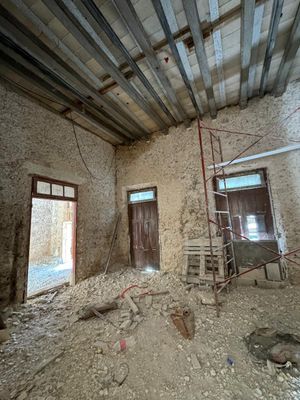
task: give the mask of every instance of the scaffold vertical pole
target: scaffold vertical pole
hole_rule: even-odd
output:
[[[205,205],[207,221],[208,232],[210,247],[211,262],[213,278],[213,288],[216,311],[217,317],[219,317],[220,313],[218,298],[217,288],[216,275],[214,258],[212,238],[212,233],[210,221],[209,208],[209,204],[207,184],[206,176],[205,163],[203,144],[201,128],[200,120],[198,117],[198,129],[199,141],[201,161],[201,167],[202,171],[203,181],[205,200]]]

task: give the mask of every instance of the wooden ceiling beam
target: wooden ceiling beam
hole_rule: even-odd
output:
[[[220,104],[220,108],[225,107],[227,103],[226,98],[225,78],[224,74],[223,63],[223,50],[221,32],[220,28],[215,28],[212,33],[215,55],[215,62],[219,84]],[[220,16],[219,15],[219,0],[209,0],[210,16],[212,23],[219,20]],[[203,38],[204,40],[204,35]]]
[[[264,4],[262,3],[255,7],[254,18],[254,24],[252,40],[252,45],[251,58],[249,70],[248,87],[248,98],[251,98],[253,96],[255,81],[257,63],[259,44],[260,44],[261,30],[263,20],[264,10]]]
[[[266,49],[263,67],[260,84],[260,88],[259,93],[260,97],[264,96],[268,80],[269,72],[271,64],[274,49],[278,32],[279,24],[282,13],[282,11],[284,0],[274,0],[272,10],[268,34]]]
[[[155,90],[136,62],[134,61],[129,52],[110,25],[100,10],[96,5],[93,0],[73,0],[73,4],[71,4],[70,0],[63,0],[64,4],[68,7],[70,11],[74,13],[74,4],[80,7],[80,13],[77,13],[77,18],[82,25],[87,14],[88,13],[93,17],[100,29],[104,32],[115,48],[117,48],[125,59],[132,70],[141,82],[147,91],[154,100],[157,105],[164,113],[172,124],[177,124],[175,119],[165,104]],[[93,28],[90,25],[89,28]]]
[[[29,21],[55,45],[82,71],[84,75],[79,74],[60,58],[40,40],[33,35],[23,24],[22,26],[22,31],[41,48],[54,60],[62,66],[63,68],[68,70],[69,74],[82,84],[88,91],[90,98],[99,106],[105,110],[117,121],[130,132],[138,134],[147,134],[147,132],[142,128],[130,117],[129,113],[124,112],[112,101],[108,98],[103,98],[101,91],[98,91],[82,76],[86,75],[91,80],[93,81],[96,86],[101,86],[100,80],[94,76],[94,75],[54,33],[26,6],[22,0],[11,0],[16,7],[22,12]]]
[[[30,82],[44,92],[46,92],[53,100],[53,102],[57,102],[68,107],[90,123],[100,129],[102,133],[106,135],[107,138],[112,139],[120,143],[124,143],[126,140],[126,138],[120,134],[114,131],[102,121],[88,111],[84,111],[71,100],[64,94],[58,90],[53,86],[46,82],[37,75],[30,69],[28,69],[7,54],[0,50],[1,62],[7,65],[8,68],[16,73],[23,78]]]
[[[181,105],[171,84],[168,78],[164,72],[153,48],[145,30],[130,0],[113,0],[113,3],[118,11],[120,16],[129,32],[130,32],[133,39],[145,55],[147,63],[151,71],[163,89],[171,106],[173,106],[179,118],[177,116],[177,121],[182,121],[188,118]]]
[[[193,39],[195,46],[195,51],[203,82],[208,102],[211,117],[216,118],[217,114],[217,110],[215,100],[213,88],[213,84],[209,66],[204,44],[200,23],[199,13],[198,12],[196,0],[190,0],[188,1],[184,1],[183,5],[188,23],[190,27]]]
[[[247,106],[248,96],[248,86],[249,72],[251,57],[252,41],[254,21],[255,0],[242,0],[241,3],[241,68],[240,91],[240,98],[239,100],[240,108],[243,109]]]
[[[194,91],[191,86],[190,81],[188,76],[184,65],[185,61],[181,52],[186,50],[181,48],[176,45],[168,20],[171,16],[173,19],[173,13],[172,4],[169,2],[164,2],[164,6],[168,8],[168,18],[167,17],[162,4],[160,0],[151,0],[162,27],[176,63],[192,103],[198,115],[204,114],[203,112],[198,106]]]
[[[109,72],[122,88],[143,111],[161,128],[166,128],[166,124],[159,114],[153,109],[145,99],[124,77],[120,72],[117,67],[88,33],[78,21],[62,0],[57,0],[54,2],[51,0],[42,0],[43,2],[68,30],[78,41],[103,68]],[[74,7],[74,3],[70,8]]]
[[[13,43],[6,37],[0,32],[0,47],[5,54],[13,59],[28,70],[29,70],[37,76],[42,79],[53,87],[60,92],[62,90],[66,93],[71,92],[71,96],[78,97],[77,93],[69,89],[69,87],[59,80],[48,71],[35,59],[26,52]],[[90,108],[92,112],[96,112],[96,116],[102,120],[104,124],[112,130],[115,129],[116,132],[128,137],[133,140],[133,136],[128,134],[124,133],[123,129],[112,120],[110,116],[105,113],[100,113],[91,108],[89,103],[81,100],[77,100],[75,104],[77,105],[79,109],[86,109],[85,105]],[[70,98],[65,94],[66,97]]]
[[[224,14],[220,15],[218,19],[210,22],[206,21],[201,22],[201,26],[202,34],[204,39],[208,39],[212,35],[214,31],[219,29],[225,24],[239,17],[241,9],[241,5],[239,4]],[[175,42],[179,41],[183,41],[187,48],[191,49],[195,45],[192,38],[189,25],[186,25],[185,27],[172,33]],[[152,46],[153,50],[156,52],[162,49],[168,45],[168,39],[163,39]],[[145,59],[145,54],[142,52],[133,58],[136,63]],[[101,81],[104,82],[112,78],[110,75],[106,73],[100,77]],[[121,72],[125,70],[130,66],[125,62],[118,67]],[[264,3],[269,0],[256,0],[256,5]]]
[[[286,45],[284,53],[282,57],[280,65],[275,79],[275,85],[272,93],[276,96],[279,96],[283,94],[286,88],[288,81],[290,71],[297,52],[299,48],[300,44],[300,2],[299,4],[288,39]]]

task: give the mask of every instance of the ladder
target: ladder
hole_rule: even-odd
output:
[[[235,258],[234,237],[231,213],[228,196],[225,171],[224,167],[218,166],[224,162],[220,137],[217,137],[210,129],[209,131],[212,158],[215,183],[215,189],[213,192],[216,198],[216,203],[217,209],[221,202],[223,206],[220,210],[215,210],[215,222],[217,226],[217,233],[222,237],[223,241],[222,246],[224,258],[224,265],[225,275],[230,276],[238,273]],[[222,183],[222,190],[220,190],[220,183]]]

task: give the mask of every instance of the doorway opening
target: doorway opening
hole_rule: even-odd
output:
[[[29,297],[49,289],[65,284],[74,282],[76,243],[76,211],[77,189],[74,185],[52,180],[46,178],[34,177],[32,189],[32,202],[29,255],[27,287],[27,297]]]
[[[148,272],[159,270],[160,266],[159,238],[158,227],[157,188],[148,188],[145,189],[128,192],[128,211],[129,221],[130,243],[130,248],[131,262],[132,266],[136,267]]]

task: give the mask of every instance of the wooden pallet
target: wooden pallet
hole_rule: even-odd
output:
[[[188,240],[184,243],[184,263],[182,273],[183,280],[188,283],[213,282],[213,273],[212,269],[210,245],[209,239],[203,238]],[[222,281],[227,275],[224,260],[223,243],[221,238],[213,239],[213,250],[214,266],[216,274],[216,281]]]

